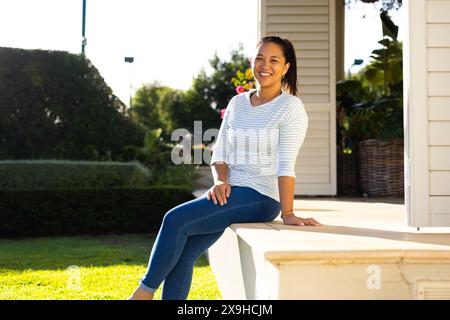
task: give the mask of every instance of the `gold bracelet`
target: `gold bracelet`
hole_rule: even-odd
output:
[[[281,213],[281,217],[284,218],[282,217],[287,215],[285,214],[294,214],[294,210],[293,209],[288,211],[282,212]]]

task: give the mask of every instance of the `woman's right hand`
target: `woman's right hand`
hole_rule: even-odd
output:
[[[231,187],[227,182],[219,180],[217,180],[214,184],[207,192],[207,198],[208,200],[212,199],[215,205],[218,201],[221,205],[223,205],[227,203],[227,198],[230,196],[231,192]]]

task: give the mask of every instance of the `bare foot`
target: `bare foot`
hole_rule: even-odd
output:
[[[154,294],[143,289],[139,287],[134,291],[134,293],[126,300],[153,300],[153,298]]]

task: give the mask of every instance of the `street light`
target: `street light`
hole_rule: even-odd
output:
[[[85,47],[87,43],[87,40],[85,36],[85,32],[86,16],[86,0],[83,0],[82,17],[82,55],[86,54],[85,53]]]
[[[129,106],[131,110],[132,104],[132,70],[131,65],[134,61],[134,57],[125,57],[125,62],[130,64],[130,69],[129,67],[130,73],[130,93]]]
[[[354,63],[351,66],[348,71],[348,79],[351,79],[351,68],[356,65],[360,65],[365,61],[362,59],[354,59]]]

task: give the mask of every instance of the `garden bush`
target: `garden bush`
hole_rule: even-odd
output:
[[[141,145],[144,132],[142,128],[132,120],[125,105],[114,94],[94,65],[84,56],[62,51],[40,50],[30,50],[0,47],[0,159],[60,159],[83,160],[104,160],[125,161],[130,160],[122,148],[128,145]]]
[[[84,188],[124,186],[137,187],[147,186],[149,182],[149,171],[138,162],[106,162],[84,161],[44,160],[4,160],[0,162],[0,189],[29,190],[52,189],[80,189]]]
[[[123,187],[84,189],[58,189],[36,190],[0,190],[0,238],[53,236],[142,233],[156,232],[159,228],[165,213],[172,208],[182,203],[194,199],[191,188],[176,186],[159,186],[140,188]]]

